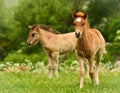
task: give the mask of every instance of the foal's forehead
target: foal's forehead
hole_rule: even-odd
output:
[[[84,19],[81,17],[77,17],[74,21],[74,23],[84,23]]]
[[[74,20],[77,22],[81,22],[83,20],[79,17]]]

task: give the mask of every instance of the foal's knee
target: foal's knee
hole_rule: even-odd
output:
[[[54,64],[54,69],[56,77],[60,76],[58,74],[58,64]]]
[[[54,70],[58,70],[58,64],[54,64],[53,68],[54,66]]]
[[[52,78],[52,65],[50,64],[48,64],[48,77],[51,78]]]
[[[89,74],[91,78],[92,82],[94,82],[94,72],[89,72]]]
[[[48,69],[49,71],[52,70],[52,65],[48,65]]]
[[[80,76],[84,76],[84,70],[80,70]]]

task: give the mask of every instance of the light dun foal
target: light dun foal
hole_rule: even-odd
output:
[[[91,80],[97,84],[98,86],[99,82],[99,77],[98,75],[99,69],[101,58],[105,49],[105,41],[101,33],[96,29],[91,29],[88,24],[87,18],[87,14],[85,12],[85,14],[81,12],[77,12],[79,13],[74,13],[73,16],[74,20],[75,34],[78,39],[77,40],[76,44],[77,56],[79,64],[80,70],[80,88],[84,87],[83,86],[84,74],[84,64],[83,59],[87,59],[89,63],[89,74],[91,78]],[[97,60],[96,59],[95,69],[94,66],[94,58],[96,54]]]
[[[65,34],[61,34],[56,31],[50,27],[45,25],[39,25],[35,24],[37,25],[29,26],[30,30],[29,35],[27,41],[27,45],[33,45],[39,42],[41,45],[42,43],[42,45],[46,52],[47,53],[49,62],[48,63],[49,78],[52,78],[52,69],[54,69],[55,73],[55,74],[58,78],[58,72],[59,56],[60,54],[64,54],[72,51],[75,49],[76,38],[74,32],[67,33]]]

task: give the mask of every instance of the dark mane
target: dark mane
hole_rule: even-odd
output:
[[[49,32],[51,32],[55,34],[60,34],[60,32],[56,31],[56,30],[49,26],[45,25],[33,24],[35,25],[32,25],[30,29],[32,30],[36,28],[36,27],[40,27],[40,28],[45,30]]]
[[[61,33],[57,31],[51,27],[46,25],[40,25],[40,28],[53,33],[55,34],[59,34]]]

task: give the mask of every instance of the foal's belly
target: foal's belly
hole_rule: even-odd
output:
[[[59,53],[62,54],[69,52],[71,52],[76,48],[72,48],[64,47],[66,48],[61,48],[59,49]]]

